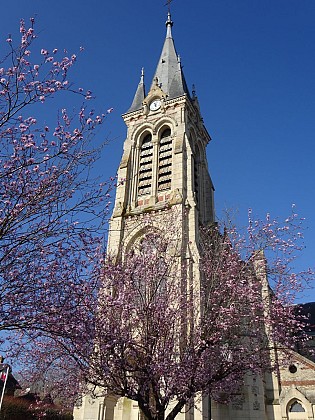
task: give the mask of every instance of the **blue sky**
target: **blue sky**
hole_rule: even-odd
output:
[[[190,87],[195,84],[205,124],[213,140],[208,147],[209,168],[216,190],[216,210],[219,217],[226,208],[237,211],[239,224],[245,223],[247,210],[250,206],[255,213],[262,216],[268,211],[273,216],[285,217],[291,210],[291,204],[295,203],[298,212],[306,218],[305,251],[299,262],[300,266],[315,266],[315,20],[315,0],[174,0],[171,5],[175,44],[182,61],[187,82]],[[106,135],[110,140],[96,169],[99,175],[105,179],[115,174],[121,156],[126,130],[120,115],[129,108],[140,76],[141,66],[145,68],[146,83],[149,87],[163,44],[167,9],[164,5],[165,0],[120,0],[106,1],[58,0],[53,3],[46,0],[16,0],[6,3],[6,9],[1,21],[0,34],[3,41],[8,33],[18,37],[19,19],[35,16],[40,36],[35,48],[64,48],[75,54],[82,45],[85,50],[80,56],[72,77],[76,84],[92,90],[96,97],[96,108],[104,110],[113,107],[114,111],[107,120]],[[303,300],[315,300],[315,292],[310,292]]]

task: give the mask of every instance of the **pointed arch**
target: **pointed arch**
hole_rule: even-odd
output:
[[[299,400],[294,400],[288,408],[288,412],[304,412],[306,411]]]
[[[139,144],[145,133],[149,133],[153,134],[154,132],[154,125],[151,123],[147,121],[145,121],[145,122],[136,127],[132,132],[130,136],[131,140],[132,143],[135,144],[139,145]]]
[[[139,226],[135,227],[134,231],[131,232],[126,239],[126,241],[124,249],[124,258],[134,247],[138,248],[141,244],[141,242],[146,235],[150,235],[152,234],[162,236],[162,233],[158,226],[155,226],[151,221],[151,225],[144,225],[139,228]]]
[[[282,418],[290,420],[291,419],[299,419],[303,420],[306,419],[313,418],[312,409],[312,404],[302,392],[298,388],[292,387],[285,392],[281,392],[280,401],[282,416]],[[305,411],[295,411],[302,408]]]

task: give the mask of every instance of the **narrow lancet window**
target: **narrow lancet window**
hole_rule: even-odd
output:
[[[159,152],[159,158],[158,181],[158,191],[162,191],[167,190],[171,188],[172,164],[172,145],[171,130],[168,128],[163,131],[160,139]]]
[[[147,134],[144,138],[142,142],[140,150],[139,169],[139,178],[138,191],[138,195],[146,195],[151,194],[152,184],[152,169],[153,151],[152,138],[151,134]]]
[[[200,159],[200,153],[199,149],[196,144],[196,147],[193,164],[194,172],[194,191],[196,203],[198,206],[200,199],[200,187],[199,183],[200,177],[199,171]]]

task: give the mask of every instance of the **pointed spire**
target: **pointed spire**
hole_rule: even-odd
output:
[[[182,70],[180,59],[176,52],[171,30],[173,24],[170,13],[169,11],[166,23],[166,36],[160,58],[153,78],[152,87],[154,86],[154,80],[158,77],[158,83],[162,90],[168,95],[168,99],[174,98],[186,94],[189,96],[189,92],[185,80]]]
[[[133,101],[131,106],[127,112],[130,112],[135,111],[142,108],[142,103],[146,95],[145,94],[144,75],[144,68],[141,69],[141,74],[140,81],[137,88]]]
[[[151,89],[158,85],[167,96],[167,99],[170,99],[186,95],[190,98],[189,91],[183,74],[180,56],[177,55],[172,34],[173,21],[171,19],[170,11],[168,11],[166,26],[166,36],[159,61],[151,85]],[[127,112],[132,112],[142,108],[142,104],[145,98],[144,72],[142,68],[140,82],[138,86],[131,106]]]

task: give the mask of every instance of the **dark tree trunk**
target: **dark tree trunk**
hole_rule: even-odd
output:
[[[186,402],[185,400],[179,400],[175,406],[167,416],[165,420],[174,420],[175,418],[183,408],[185,406]]]

